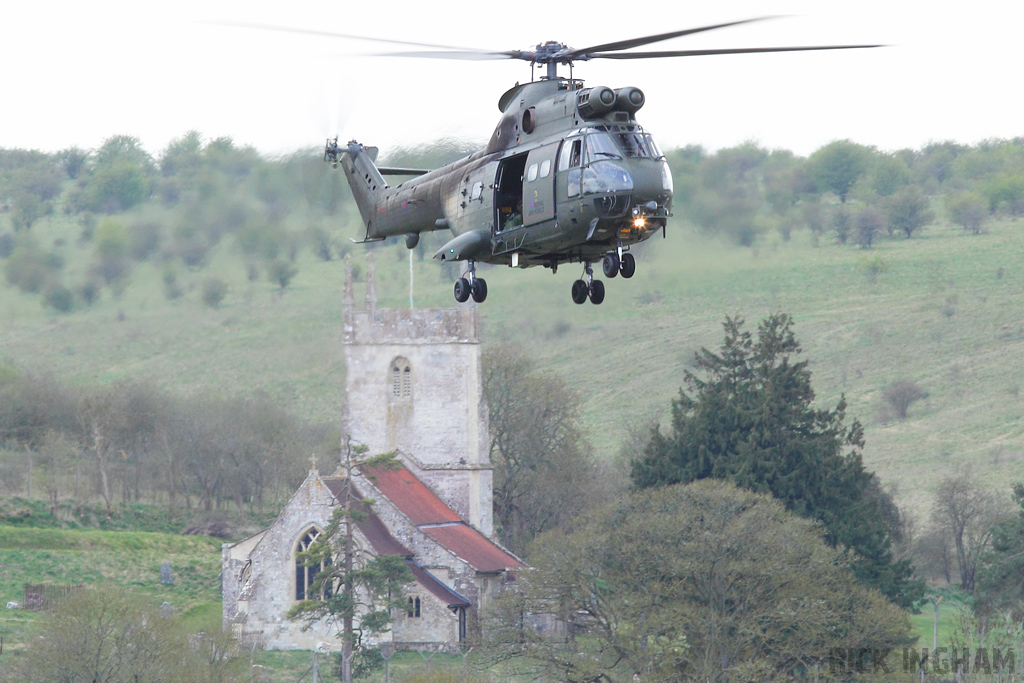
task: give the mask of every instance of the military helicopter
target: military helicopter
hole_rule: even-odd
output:
[[[487,282],[476,274],[476,263],[502,264],[516,269],[542,265],[555,273],[561,263],[582,263],[583,275],[571,284],[573,302],[601,304],[605,297],[604,282],[594,278],[593,264],[600,261],[605,278],[632,278],[637,266],[630,247],[665,231],[672,210],[673,184],[671,170],[653,137],[637,122],[636,115],[647,99],[638,87],[587,87],[570,73],[575,63],[599,59],[641,59],[732,54],[871,48],[879,45],[839,45],[624,52],[652,43],[771,18],[761,17],[688,29],[574,49],[560,42],[544,42],[527,51],[487,51],[417,43],[404,43],[432,50],[385,53],[389,56],[474,60],[515,59],[531,63],[531,82],[514,85],[499,98],[500,119],[485,149],[436,170],[376,167],[378,150],[353,141],[339,145],[337,138],[327,140],[323,159],[344,169],[366,230],[360,244],[402,235],[409,250],[416,247],[423,232],[449,230],[453,237],[433,257],[441,261],[466,261],[464,271],[453,286],[457,302],[483,302],[487,296]],[[385,180],[386,175],[411,176],[394,186]],[[314,31],[301,32],[378,41],[382,40]],[[569,78],[558,75],[559,65],[570,67]],[[533,78],[537,66],[544,71],[539,79]]]

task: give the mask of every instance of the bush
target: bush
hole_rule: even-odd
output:
[[[268,267],[268,278],[279,285],[281,290],[284,290],[298,272],[298,268],[293,264],[286,261],[278,260],[271,263]]]
[[[45,291],[43,300],[45,305],[61,313],[68,313],[73,309],[74,303],[74,296],[73,292],[62,284],[57,283],[49,286]]]
[[[906,419],[909,407],[913,403],[929,395],[915,382],[907,379],[899,379],[886,386],[882,392],[882,396],[889,413],[899,420]]]
[[[9,233],[5,233],[0,236],[0,259],[6,259],[12,254],[15,246],[14,236]]]
[[[889,263],[880,255],[877,254],[871,258],[864,259],[862,263],[867,276],[868,281],[873,284],[877,281],[879,275],[888,271],[890,267]]]
[[[960,225],[974,234],[979,234],[988,215],[988,204],[983,196],[974,192],[963,192],[946,199],[946,209],[950,220]]]
[[[128,250],[132,258],[141,262],[158,249],[160,242],[161,229],[159,224],[154,222],[135,223],[128,230]]]
[[[223,300],[228,290],[228,285],[222,280],[216,277],[212,277],[204,280],[202,291],[202,299],[205,305],[211,308],[217,308]]]
[[[162,275],[164,295],[169,300],[173,300],[179,298],[183,293],[177,281],[177,272],[173,266],[168,265],[163,271]]]
[[[927,197],[916,187],[909,187],[891,196],[888,201],[887,210],[888,226],[890,233],[897,232],[903,232],[909,240],[915,231],[934,220],[934,215],[930,210]]]
[[[78,222],[81,230],[79,238],[79,244],[85,244],[91,242],[97,229],[98,224],[98,220],[95,214],[91,213],[83,213],[80,217]]]
[[[78,293],[79,297],[87,306],[91,306],[99,298],[102,285],[96,280],[90,278],[81,284],[78,289]]]
[[[4,269],[4,274],[8,283],[17,287],[24,293],[37,293],[43,290],[49,280],[53,279],[55,275],[63,266],[63,260],[58,254],[44,252],[35,241],[29,232],[14,241],[14,245]]]
[[[100,257],[99,261],[93,264],[91,268],[91,272],[102,277],[107,284],[111,284],[122,281],[127,275],[130,269],[129,261],[124,256],[114,255],[106,255]]]

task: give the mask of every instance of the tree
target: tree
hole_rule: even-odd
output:
[[[341,624],[342,652],[342,682],[352,682],[352,659],[355,652],[363,647],[361,635],[377,635],[389,631],[393,611],[403,607],[403,587],[416,579],[401,556],[375,555],[355,543],[354,526],[370,514],[370,501],[357,499],[350,485],[353,472],[357,467],[382,468],[397,467],[398,463],[394,453],[366,458],[365,447],[355,446],[348,442],[344,452],[345,482],[341,495],[342,505],[335,509],[330,524],[299,557],[309,567],[319,567],[307,592],[307,597],[296,604],[288,613],[289,619],[300,619],[313,623],[324,620]]]
[[[975,586],[975,574],[981,557],[988,550],[994,526],[1006,517],[1003,505],[991,492],[979,484],[969,469],[943,479],[936,490],[932,513],[932,525],[948,539],[954,551],[954,556],[961,586],[964,590],[973,591]]]
[[[899,155],[883,154],[875,157],[869,171],[870,185],[876,194],[882,197],[888,197],[905,186],[910,182],[910,171],[905,161]]]
[[[285,290],[291,281],[298,272],[298,267],[290,262],[283,260],[276,260],[267,266],[268,274],[268,278],[279,285],[281,291]]]
[[[589,505],[598,484],[596,470],[589,457],[580,426],[579,396],[557,375],[539,373],[531,359],[517,346],[502,344],[485,349],[483,356],[483,395],[489,409],[490,441],[490,457],[494,470],[493,495],[495,515],[501,540],[514,552],[525,552],[534,535],[555,527],[574,517]],[[565,496],[566,486],[572,486],[575,495]]]
[[[164,177],[177,176],[183,176],[189,179],[193,178],[199,171],[203,163],[202,149],[203,150],[202,134],[195,130],[190,130],[185,135],[170,142],[160,158],[160,171]]]
[[[910,404],[929,396],[916,382],[905,378],[896,380],[884,387],[882,391],[882,398],[884,402],[883,417],[888,418],[890,414],[899,420],[907,419]]]
[[[1012,497],[1018,508],[1016,514],[996,524],[992,529],[991,550],[983,555],[977,568],[974,609],[980,614],[999,613],[1010,613],[1015,620],[1024,619],[1024,484],[1018,483],[1013,486]]]
[[[94,155],[94,169],[78,199],[80,208],[111,213],[128,209],[144,201],[149,195],[151,187],[150,178],[154,171],[154,165],[151,157],[142,147],[138,138],[124,135],[116,135],[107,139]]]
[[[969,230],[974,234],[979,234],[988,215],[988,209],[986,199],[977,192],[962,192],[946,198],[946,209],[950,220],[961,225],[965,230]]]
[[[786,314],[773,314],[759,324],[757,340],[743,328],[742,318],[725,318],[725,339],[718,354],[703,348],[694,358],[699,375],[687,370],[680,396],[672,402],[672,424],[668,435],[655,429],[642,457],[632,462],[631,477],[635,488],[663,486],[708,478],[723,479],[757,492],[770,493],[797,515],[822,521],[826,539],[832,546],[848,546],[858,554],[852,566],[857,577],[902,606],[910,606],[924,588],[912,578],[908,560],[893,561],[890,544],[899,534],[899,512],[874,475],[862,465],[863,431],[858,421],[845,425],[845,397],[831,410],[815,408],[808,361],[794,361],[801,350],[792,331],[792,318]]]
[[[77,178],[86,167],[90,156],[89,152],[74,146],[56,153],[61,167],[69,178],[73,180]]]
[[[820,190],[829,190],[839,197],[841,203],[845,203],[849,193],[860,177],[866,172],[872,153],[870,149],[847,140],[839,140],[822,147],[811,155],[809,159],[812,174]]]
[[[854,224],[856,241],[862,249],[867,249],[871,247],[875,237],[879,235],[884,225],[884,219],[880,211],[872,207],[866,207],[857,213],[854,217]]]
[[[557,530],[538,537],[532,553],[532,569],[517,573],[516,587],[499,597],[486,646],[491,659],[517,659],[524,674],[573,683],[623,681],[638,673],[643,681],[734,681],[773,680],[810,671],[839,649],[870,650],[881,659],[889,649],[911,642],[909,618],[877,591],[860,585],[849,571],[845,554],[824,542],[817,524],[787,512],[779,501],[720,482],[704,481],[635,492],[591,514],[571,532]],[[538,632],[529,621],[546,614],[564,623],[564,637]]]
[[[226,295],[228,290],[228,286],[226,282],[220,278],[214,277],[210,277],[203,282],[202,298],[205,305],[211,308],[217,308],[223,300]]]
[[[1006,172],[998,175],[988,181],[984,187],[984,193],[988,200],[990,213],[995,213],[1001,206],[1005,206],[1010,214],[1017,215],[1024,213],[1024,175]]]
[[[887,215],[890,234],[897,231],[902,231],[909,239],[914,232],[934,219],[934,215],[929,207],[927,198],[915,185],[900,191],[891,196],[887,204]]]
[[[136,683],[226,683],[248,681],[247,662],[239,656],[238,647],[221,633],[210,633],[190,644],[186,632],[181,629],[174,617],[162,616],[158,609],[124,588],[82,590],[63,599],[54,614],[48,618],[44,637],[32,642],[25,656],[27,661],[19,679],[28,683],[77,683],[84,680],[93,683],[120,683],[127,680]]]

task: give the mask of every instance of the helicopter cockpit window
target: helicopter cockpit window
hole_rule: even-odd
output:
[[[563,144],[559,158],[558,171],[565,171],[571,168],[575,168],[579,166],[581,161],[582,139],[578,138],[567,141]]]
[[[612,136],[606,133],[590,133],[586,138],[587,161],[590,163],[604,159],[622,159],[622,154]]]
[[[660,159],[664,157],[651,135],[640,132],[615,133],[618,144],[626,158],[647,158]]]
[[[538,176],[538,164],[531,164],[527,171],[527,182],[532,182],[536,180]]]

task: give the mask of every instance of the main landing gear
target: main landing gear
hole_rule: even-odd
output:
[[[582,304],[589,298],[593,304],[603,303],[605,296],[605,288],[602,281],[594,279],[592,265],[588,260],[584,265],[584,278],[573,282],[572,289],[572,299],[577,304]],[[602,258],[602,269],[606,277],[613,278],[620,274],[625,278],[632,278],[636,270],[636,264],[634,256],[628,252],[624,252],[620,244],[616,251],[610,252]]]
[[[605,295],[605,290],[604,283],[599,280],[595,280],[593,276],[593,270],[589,262],[585,262],[585,276],[586,280],[582,279],[573,282],[572,287],[572,300],[577,304],[582,304],[589,298],[593,304],[600,304],[604,301]]]
[[[456,280],[454,287],[454,296],[457,302],[462,303],[466,302],[472,296],[473,300],[478,303],[482,303],[486,298],[487,294],[487,285],[484,279],[476,276],[475,271],[475,264],[473,260],[469,260],[467,271],[464,276]]]

